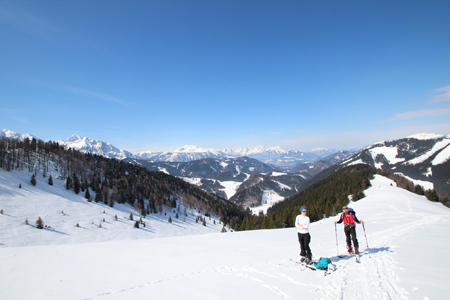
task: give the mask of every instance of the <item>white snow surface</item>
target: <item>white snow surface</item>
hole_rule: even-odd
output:
[[[384,156],[391,164],[395,164],[399,162],[402,162],[406,159],[402,158],[397,158],[398,153],[398,149],[397,147],[393,147],[379,146],[381,147],[376,147],[369,150],[369,151],[374,159],[379,155],[384,155]],[[375,167],[381,169],[382,167],[383,166],[379,163],[375,163]]]
[[[263,193],[261,202],[261,206],[254,207],[250,208],[253,214],[258,215],[261,211],[265,214],[267,214],[267,210],[275,204],[285,199],[284,197],[279,195],[278,193],[273,190],[264,190]],[[281,183],[277,182],[282,188]]]
[[[404,163],[405,164],[413,164],[413,165],[421,163],[425,161],[432,156],[438,151],[446,147],[449,148],[449,149],[445,149],[439,153],[432,163],[433,165],[437,165],[443,163],[447,160],[449,159],[450,155],[450,147],[447,147],[450,143],[450,139],[444,139],[441,141],[436,143],[431,150],[422,155]]]
[[[410,181],[413,182],[414,185],[418,185],[422,186],[425,190],[432,189],[430,190],[434,189],[434,184],[431,182],[419,180],[417,180],[405,175],[405,174],[398,172],[393,173],[399,175],[400,175],[403,177],[404,177]],[[427,170],[427,173],[431,173],[432,170]]]
[[[322,271],[312,271],[293,262],[298,259],[299,247],[296,228],[226,233],[216,233],[214,228],[192,225],[192,231],[181,221],[171,225],[153,220],[147,230],[112,226],[111,214],[119,212],[107,211],[108,220],[102,229],[83,224],[82,228],[73,228],[75,219],[91,218],[91,209],[102,211],[104,206],[94,203],[88,204],[75,194],[71,195],[61,187],[48,187],[40,180],[35,188],[26,183],[19,176],[0,170],[0,208],[5,211],[0,217],[0,283],[0,299],[209,299],[445,299],[450,292],[450,261],[442,258],[450,247],[450,210],[439,203],[431,203],[423,197],[396,187],[391,180],[377,175],[365,193],[365,198],[351,204],[360,219],[365,221],[365,232],[360,224],[356,227],[362,255],[360,265],[352,258],[337,259],[337,253],[344,252],[345,240],[342,224],[337,227],[338,248],[336,247],[335,216],[310,224],[311,247],[314,258],[330,257],[337,270],[325,277]],[[27,214],[31,223],[38,214],[55,226],[53,230],[47,229],[40,230],[22,224]],[[162,238],[151,238],[160,233],[160,237],[175,230],[185,232],[185,236],[173,236]],[[68,215],[57,217],[63,207]],[[17,189],[18,181],[22,181],[22,190]],[[199,235],[201,229],[211,233]],[[122,207],[115,208],[125,213]],[[100,216],[92,216],[96,221]],[[66,217],[66,226],[62,225]]]
[[[450,147],[448,144],[445,149],[444,149],[433,159],[432,164],[433,165],[438,165],[444,163],[450,159]]]
[[[420,133],[418,134],[413,135],[406,137],[408,138],[412,138],[421,140],[436,139],[443,137],[445,135],[440,134],[430,133]]]
[[[220,189],[224,191],[227,196],[227,199],[230,199],[232,196],[236,194],[237,190],[242,183],[243,182],[229,181],[219,181],[220,183],[224,188],[225,189]]]
[[[288,174],[284,172],[279,172],[273,171],[271,174],[271,176],[276,176],[274,177],[280,176],[284,176]]]

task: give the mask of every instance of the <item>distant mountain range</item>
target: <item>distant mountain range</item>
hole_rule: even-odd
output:
[[[267,148],[263,147],[217,150],[191,146],[185,146],[169,152],[143,152],[135,154],[119,149],[108,143],[74,135],[63,141],[57,141],[65,147],[121,160],[144,166],[149,169],[180,177],[189,182],[229,200],[243,207],[254,207],[266,203],[274,203],[301,191],[323,171],[360,163],[367,164],[379,169],[384,169],[401,175],[422,186],[450,193],[450,135],[420,134],[393,141],[383,141],[354,152],[322,149],[316,149],[309,152],[286,151],[278,147]],[[3,130],[1,136],[12,138],[35,138],[34,136],[20,134],[7,130]]]
[[[315,162],[331,154],[338,152],[338,150],[319,149],[315,149],[309,152],[303,152],[294,150],[288,151],[284,150],[279,147],[274,147],[266,148],[262,146],[251,148],[228,149],[220,150],[187,145],[173,151],[165,152],[158,152],[146,151],[135,154],[117,148],[109,143],[75,135],[73,135],[66,140],[61,140],[57,142],[66,147],[90,153],[118,159],[141,159],[156,162],[186,162],[209,158],[232,157],[248,157],[253,158],[276,167],[288,169],[300,163]]]
[[[277,195],[283,198],[296,193],[296,186],[301,182],[305,181],[306,177],[303,175],[276,171],[274,167],[270,166],[250,157],[221,157],[217,158],[208,158],[187,162],[152,162],[147,160],[137,159],[126,159],[123,161],[143,166],[152,171],[157,171],[180,177],[189,182],[198,186],[204,190],[213,193],[231,201],[243,207],[258,206],[261,204],[261,198],[265,191],[271,191],[273,195]],[[231,199],[237,192],[241,192],[249,188],[258,189],[257,197],[243,197]]]

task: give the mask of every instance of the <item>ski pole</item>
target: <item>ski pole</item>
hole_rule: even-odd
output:
[[[363,229],[365,237],[366,243],[367,248],[369,248],[366,234],[364,224],[362,224]]]
[[[362,225],[363,229],[366,242],[366,246],[368,250],[369,248],[367,238],[365,230],[364,222]],[[369,258],[371,258],[370,254],[370,250],[369,253]]]
[[[336,242],[337,250],[337,254],[339,257],[338,244],[337,229],[336,224],[335,223],[335,228]]]

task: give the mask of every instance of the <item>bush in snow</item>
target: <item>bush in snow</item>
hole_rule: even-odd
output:
[[[48,184],[51,186],[53,186],[53,179],[51,174],[49,177]]]
[[[34,174],[31,176],[31,180],[30,181],[33,186],[35,186],[37,182],[36,179],[35,175]]]
[[[134,226],[135,228],[139,228],[139,221],[136,221]]]
[[[172,220],[170,216],[169,217],[168,222],[171,223],[172,223]]]
[[[223,227],[221,231],[222,233],[226,233],[227,231],[225,227]]]
[[[27,219],[26,217],[25,224],[25,225],[29,225],[28,217]]]

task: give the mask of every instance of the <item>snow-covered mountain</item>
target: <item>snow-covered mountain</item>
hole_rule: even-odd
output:
[[[335,236],[335,216],[310,224],[312,258],[328,257],[336,267],[335,271],[325,276],[322,271],[314,271],[297,264],[299,249],[296,228],[221,233],[207,217],[207,227],[195,222],[195,217],[188,213],[187,222],[173,218],[174,223],[170,224],[164,219],[149,219],[147,228],[135,229],[127,218],[133,208],[109,207],[93,203],[88,204],[60,186],[53,193],[48,185],[23,185],[22,189],[17,188],[18,183],[24,181],[16,173],[0,171],[0,179],[0,206],[4,212],[0,216],[0,277],[2,281],[0,299],[103,299],[107,300],[152,298],[159,299],[268,299],[445,299],[450,292],[450,260],[439,259],[450,246],[450,210],[439,203],[429,202],[426,198],[396,187],[396,183],[377,175],[371,182],[372,186],[364,192],[366,197],[350,205],[365,222],[365,228],[357,224],[356,229],[362,254],[360,265],[351,257],[338,258],[337,253],[345,252],[345,237],[342,225],[338,225]],[[40,215],[51,228],[40,230],[34,228],[34,220]],[[29,217],[30,225],[24,225],[25,217]],[[418,247],[418,236],[425,247]],[[118,221],[113,220],[116,213],[119,217]],[[80,221],[80,228],[74,225]]]
[[[3,138],[17,139],[22,140],[27,138],[31,139],[30,140],[34,138],[37,140],[39,139],[30,134],[22,134],[9,130],[5,129],[0,132],[0,138],[5,137]]]
[[[287,151],[279,147],[272,147],[266,148],[263,146],[259,146],[252,148],[239,148],[235,150],[229,148],[221,150],[201,147],[190,145],[186,145],[173,151],[163,152],[144,151],[134,154],[118,148],[107,142],[84,137],[74,134],[67,139],[58,141],[58,143],[66,147],[88,153],[100,155],[111,158],[115,158],[120,160],[130,158],[142,159],[157,162],[188,162],[208,158],[231,157],[243,157],[245,156],[256,159],[264,163],[283,168],[287,170],[298,164],[315,162],[328,155],[338,150],[316,149],[309,152],[303,152],[295,150]],[[10,138],[32,138],[33,136],[20,134],[4,129],[1,135]]]
[[[104,156],[109,158],[113,158],[121,160],[127,158],[131,158],[135,156],[127,151],[118,149],[109,143],[92,139],[91,138],[83,137],[83,138],[78,135],[74,134],[66,140],[61,140],[57,142],[61,145],[63,145],[67,148],[70,148],[84,152]]]
[[[185,162],[198,160],[206,158],[214,158],[227,156],[227,154],[219,150],[209,149],[190,145],[186,145],[173,151],[165,152],[148,152],[148,151],[137,153],[134,157],[139,159],[143,159],[156,162]]]
[[[425,189],[434,189],[450,193],[450,135],[426,134],[418,134],[401,139],[392,141],[383,141],[367,147],[341,164],[348,165],[360,163],[365,163],[380,169],[384,169],[402,175],[417,184],[424,186]]]

